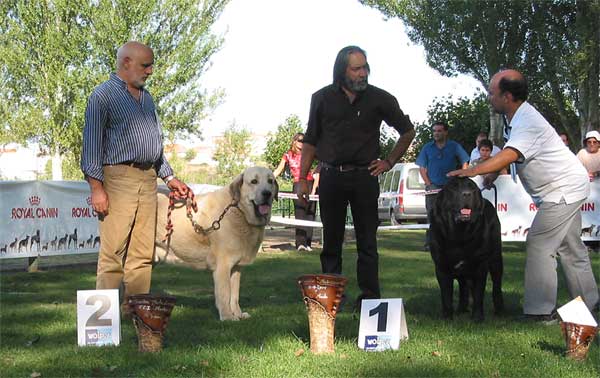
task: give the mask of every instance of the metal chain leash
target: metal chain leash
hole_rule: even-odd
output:
[[[194,193],[189,189],[185,197],[178,196],[173,190],[169,194],[169,204],[167,212],[167,223],[165,227],[166,231],[167,231],[165,236],[162,240],[162,242],[166,242],[166,253],[164,261],[166,261],[170,251],[171,238],[173,231],[173,225],[171,217],[173,211],[175,207],[175,201],[185,199],[186,201],[186,215],[193,227],[195,232],[207,238],[208,233],[212,231],[216,231],[220,229],[220,223],[228,211],[233,207],[238,208],[238,202],[234,200],[228,205],[225,208],[218,218],[218,219],[212,222],[211,227],[207,228],[204,228],[197,223],[193,218],[192,209],[195,214],[198,211],[197,204],[194,197]]]
[[[189,205],[189,200],[188,198],[187,212],[187,216],[191,223],[194,228],[195,232],[201,234],[206,235],[212,231],[216,231],[220,229],[220,223],[228,211],[233,207],[238,208],[238,202],[234,200],[228,205],[227,205],[223,211],[220,215],[218,219],[212,222],[211,227],[207,228],[204,228],[197,223],[193,218],[193,215],[191,211],[192,206]],[[197,212],[197,208],[198,207],[194,207],[194,212]],[[195,201],[193,206],[196,206]]]

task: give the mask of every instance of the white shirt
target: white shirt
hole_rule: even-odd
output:
[[[512,119],[508,128],[508,140],[504,148],[510,147],[520,152],[522,156],[516,164],[519,177],[525,189],[530,195],[537,206],[544,202],[560,203],[563,198],[567,204],[586,199],[590,193],[589,180],[586,170],[573,153],[564,144],[555,130],[536,109],[525,101],[517,110]]]
[[[478,146],[476,146],[471,152],[470,157],[470,161],[471,163],[481,157],[479,151]],[[494,145],[493,146],[493,150],[492,148],[491,156],[493,156],[500,152],[501,150],[498,146]]]

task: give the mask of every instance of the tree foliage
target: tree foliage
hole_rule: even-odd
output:
[[[293,114],[288,116],[284,122],[278,126],[275,133],[269,133],[268,138],[267,145],[263,154],[263,158],[271,169],[275,169],[279,163],[284,153],[290,149],[292,139],[294,134],[304,131],[300,118],[297,115]]]
[[[234,122],[225,131],[222,138],[217,143],[216,149],[213,155],[213,159],[218,162],[217,169],[217,177],[218,184],[223,185],[231,181],[234,177],[243,172],[244,169],[252,163],[251,150],[252,152],[251,139],[251,132],[246,128],[237,126]]]
[[[455,99],[451,96],[438,98],[430,105],[427,112],[428,114],[427,123],[419,124],[415,126],[416,130],[416,134],[415,138],[403,160],[404,161],[414,162],[424,145],[432,140],[432,131],[431,126],[436,122],[442,121],[449,125],[449,138],[461,144],[468,154],[475,146],[475,140],[478,133],[482,131],[489,132],[489,113],[486,96],[481,93],[472,99],[464,97]]]
[[[227,0],[149,0],[142,2],[131,0],[51,0],[45,1],[3,0],[0,5],[0,104],[0,142],[12,141],[17,142],[37,141],[44,151],[57,155],[72,154],[75,161],[79,158],[86,100],[94,87],[106,79],[115,68],[116,49],[128,40],[137,40],[150,46],[155,51],[155,71],[147,83],[158,105],[158,110],[168,139],[200,133],[200,122],[220,100],[221,92],[207,94],[200,86],[200,78],[208,67],[208,59],[221,47],[222,39],[211,32],[210,28],[226,5]]]
[[[486,87],[491,76],[502,68],[516,68],[524,73],[530,84],[531,102],[550,113],[557,128],[567,131],[572,140],[577,140],[583,131],[599,128],[600,28],[600,0],[478,0],[360,0],[365,4],[378,9],[390,17],[399,17],[407,27],[408,35],[412,41],[425,47],[427,63],[443,75],[452,76],[461,73],[472,75]],[[501,128],[498,117],[491,116],[492,130],[498,142]]]

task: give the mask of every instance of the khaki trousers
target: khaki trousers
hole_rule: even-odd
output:
[[[101,242],[97,270],[96,289],[119,289],[122,282],[124,288],[123,303],[129,295],[150,293],[152,262],[154,251],[157,205],[157,175],[154,169],[143,170],[125,165],[115,165],[113,166],[104,166],[104,188],[108,196],[109,205],[107,215],[99,221],[99,227]]]
[[[527,252],[525,271],[525,288],[523,308],[524,314],[541,315],[550,314],[556,307],[558,285],[557,268],[557,259],[559,259],[564,275],[567,288],[572,299],[580,295],[590,310],[598,303],[599,295],[588,252],[580,237],[581,229],[581,216],[580,207],[584,200],[567,205],[563,199],[560,204],[543,202],[539,208],[528,233],[526,242]]]

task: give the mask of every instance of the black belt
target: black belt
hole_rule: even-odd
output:
[[[154,168],[154,163],[142,163],[130,161],[125,161],[114,165],[125,165],[140,169],[141,170],[148,170]]]
[[[331,163],[322,162],[322,166],[327,169],[332,169],[341,172],[345,172],[361,170],[368,170],[368,165],[346,164],[337,165],[329,164]]]

